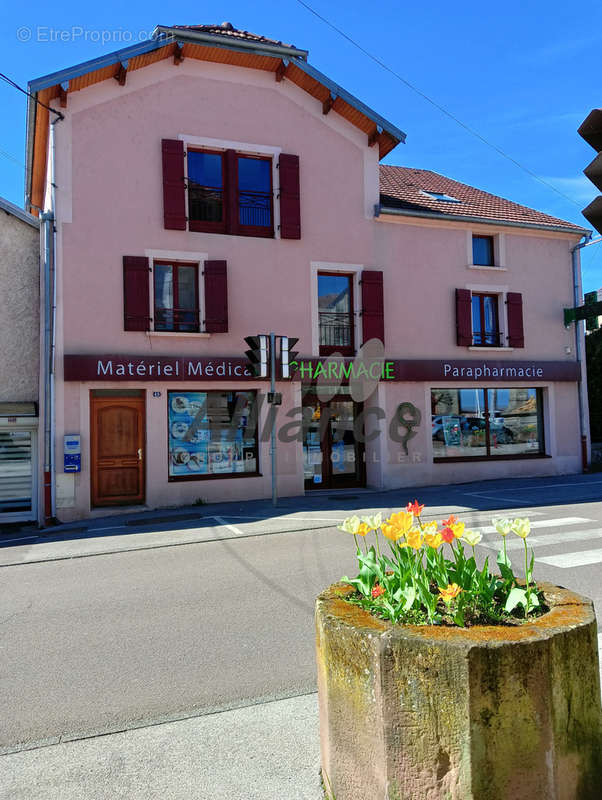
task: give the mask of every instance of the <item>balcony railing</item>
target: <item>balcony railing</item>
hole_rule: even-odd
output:
[[[200,332],[200,314],[198,309],[178,308],[155,308],[154,321],[154,331]]]
[[[347,348],[353,348],[353,316],[349,313],[319,312],[319,338],[320,346],[328,347]]]
[[[271,227],[271,193],[259,192],[241,191],[239,194],[239,224],[257,227]]]
[[[491,331],[479,332],[475,331],[473,334],[473,346],[487,346],[500,347],[504,346],[503,332],[499,331]]]

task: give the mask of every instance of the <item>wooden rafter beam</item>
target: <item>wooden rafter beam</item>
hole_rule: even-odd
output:
[[[119,67],[114,77],[118,82],[120,86],[124,86],[126,82],[127,71],[128,67],[128,63],[129,62],[125,61],[120,63]]]
[[[275,72],[275,78],[277,82],[281,82],[286,75],[287,70],[289,65],[289,59],[282,59],[279,64]]]
[[[378,142],[380,134],[384,131],[381,126],[377,125],[370,135],[369,133],[368,142],[368,146],[371,147]]]
[[[330,93],[328,97],[323,101],[322,107],[322,111],[323,115],[327,115],[333,107],[336,99],[336,94]]]
[[[69,85],[68,81],[60,84],[58,97],[59,97],[60,105],[63,109],[67,107],[67,96]]]
[[[184,58],[183,51],[183,46],[177,42],[174,49],[174,65],[178,65],[182,62]]]

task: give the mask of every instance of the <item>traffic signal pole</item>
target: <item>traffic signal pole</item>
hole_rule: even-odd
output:
[[[581,375],[578,385],[578,398],[581,444],[582,468],[584,472],[588,472],[588,437],[589,427],[588,422],[589,416],[587,386],[586,361],[584,355],[584,340],[583,321],[575,319],[575,353],[577,362],[581,369]],[[577,244],[571,249],[573,280],[574,302],[576,307],[580,305],[582,290],[581,283],[580,250],[593,244],[600,243],[600,238],[593,240],[590,232],[583,242]]]
[[[276,446],[276,429],[275,420],[272,420],[271,431],[271,471],[272,493],[272,503],[275,508],[277,505],[277,469]],[[270,388],[273,398],[275,391],[276,361],[276,336],[274,332],[270,332]]]

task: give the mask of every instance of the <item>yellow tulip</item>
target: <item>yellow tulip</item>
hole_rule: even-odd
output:
[[[462,538],[463,533],[465,528],[465,522],[456,522],[450,526],[456,538]]]
[[[421,531],[416,529],[413,529],[407,533],[406,537],[406,541],[400,545],[399,544],[400,548],[410,547],[416,550],[420,549],[422,545],[423,541],[423,535]]]
[[[492,523],[498,533],[504,537],[510,532],[512,527],[512,523],[509,519],[505,518],[493,518]]]
[[[391,541],[396,542],[405,536],[405,532],[400,528],[385,522],[382,524],[381,528],[383,535]]]
[[[389,519],[385,521],[388,524],[401,529],[405,535],[411,528],[414,521],[413,514],[406,511],[401,511],[396,513],[393,513]]]
[[[463,533],[462,537],[463,541],[466,541],[470,546],[475,547],[482,539],[482,534],[476,531],[468,530]]]
[[[530,522],[529,518],[517,518],[512,522],[511,531],[524,540],[526,539],[530,532]]]
[[[338,529],[348,533],[357,534],[360,526],[361,525],[361,521],[359,517],[355,515],[345,519],[341,524],[337,526]]]
[[[382,514],[380,511],[377,515],[371,516],[362,517],[362,522],[366,524],[369,530],[375,530],[381,527],[382,523]]]
[[[436,549],[442,544],[443,540],[441,535],[438,531],[434,533],[424,533],[424,540],[429,547]]]

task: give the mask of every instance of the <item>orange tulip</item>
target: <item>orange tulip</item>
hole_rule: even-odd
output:
[[[408,503],[406,507],[406,512],[411,513],[415,516],[420,516],[424,508],[424,504],[419,504],[416,498],[413,503]]]
[[[451,527],[446,527],[442,529],[441,534],[442,540],[447,543],[453,542],[455,538],[454,532]]]
[[[442,521],[442,525],[446,527],[451,527],[459,522],[458,518],[453,514],[451,514],[448,519],[446,519]]]
[[[377,598],[385,593],[385,589],[380,585],[376,584],[372,590],[371,594],[372,598],[376,599]]]
[[[447,604],[445,605],[450,605],[451,601],[457,597],[462,590],[456,583],[448,585],[445,589],[439,586],[439,596]]]
[[[362,536],[366,536],[368,532],[369,533],[371,529],[367,523],[363,522],[362,521],[358,527],[356,534]]]

